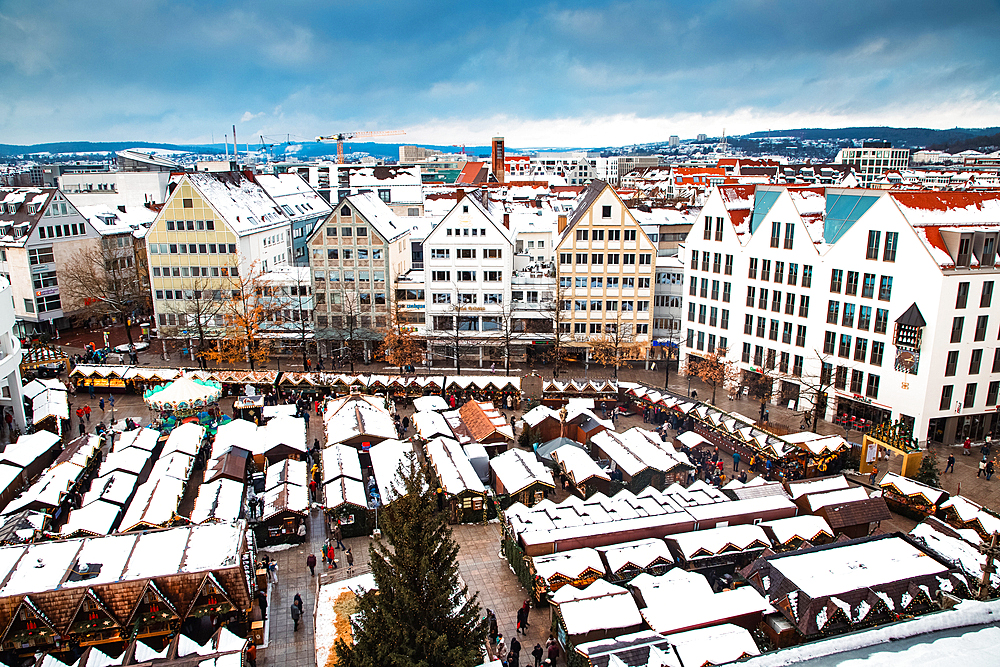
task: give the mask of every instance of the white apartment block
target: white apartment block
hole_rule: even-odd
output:
[[[728,358],[737,362],[748,386],[763,368],[774,381],[771,400],[807,411],[819,400],[827,419],[844,417],[876,424],[898,420],[911,426],[915,439],[945,443],[1000,435],[997,407],[1000,390],[1000,320],[991,306],[999,274],[996,249],[1000,235],[1000,195],[981,193],[798,188],[741,186],[714,190],[688,237],[683,254],[687,276],[684,353],[702,357],[721,347],[729,348]],[[815,388],[821,378],[828,378],[826,397],[818,396]]]
[[[363,165],[323,162],[314,164],[282,164],[278,168],[288,173],[296,173],[329,202],[337,202],[348,196],[370,192],[377,196],[399,216],[422,216],[424,212],[423,187],[420,165]]]
[[[867,186],[881,179],[887,171],[905,169],[908,165],[910,153],[909,149],[893,149],[888,142],[865,142],[861,148],[846,148],[840,150],[834,160],[834,164],[847,164],[852,165],[858,178],[863,186]]]
[[[557,246],[560,309],[564,311],[565,321],[559,322],[564,334],[572,334],[576,345],[589,356],[590,341],[614,332],[618,326],[639,345],[638,358],[645,358],[651,338],[654,265],[657,249],[612,187],[600,180],[594,180],[582,194],[571,217],[560,216]]]
[[[554,185],[584,185],[597,177],[595,165],[586,157],[585,153],[541,153],[533,157],[519,156],[505,157],[506,180],[545,180]]]
[[[659,156],[613,156],[608,158],[603,157],[593,158],[596,171],[596,178],[602,180],[615,187],[620,186],[622,177],[637,169],[645,167],[654,167],[659,165]]]

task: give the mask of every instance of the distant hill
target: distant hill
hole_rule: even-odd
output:
[[[975,129],[957,128],[945,130],[938,130],[926,128],[908,128],[876,127],[853,127],[834,129],[812,128],[773,130],[742,135],[743,138],[794,137],[801,139],[834,141],[846,140],[882,139],[891,142],[893,146],[907,148],[922,148],[938,144],[948,144],[984,135],[1000,132],[1000,127]]]
[[[940,150],[954,154],[969,150],[975,150],[986,153],[990,153],[1000,149],[1000,134],[994,134],[990,135],[982,135],[953,141],[930,145],[929,148],[933,150]]]
[[[224,148],[220,145],[214,146],[199,146],[168,144],[144,142],[102,142],[68,141],[29,145],[20,145],[0,144],[0,156],[11,156],[28,155],[38,153],[98,153],[119,151],[127,149],[153,149],[202,152],[224,152]]]

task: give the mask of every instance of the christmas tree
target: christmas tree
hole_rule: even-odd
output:
[[[932,487],[939,487],[940,483],[937,458],[934,452],[928,450],[924,454],[919,468],[917,472],[914,476],[915,480]]]
[[[405,492],[379,513],[383,539],[370,546],[371,569],[378,588],[359,598],[357,620],[352,622],[354,646],[338,640],[336,650],[339,667],[473,667],[482,663],[481,649],[486,635],[485,619],[481,617],[477,594],[469,599],[467,587],[460,584],[457,565],[458,547],[434,499],[426,470],[416,460],[402,466],[399,472]]]

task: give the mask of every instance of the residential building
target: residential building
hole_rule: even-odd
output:
[[[654,266],[657,248],[611,186],[600,180],[595,180],[586,188],[569,218],[559,216],[557,248],[560,309],[564,311],[565,321],[560,323],[564,334],[572,334],[577,346],[587,350],[591,341],[618,332],[639,345],[635,353],[640,358],[645,358],[651,334]]]
[[[367,165],[339,164],[323,162],[318,164],[279,165],[281,171],[298,174],[327,201],[339,201],[348,196],[368,192],[374,193],[399,216],[423,216],[423,191],[420,165]]]
[[[653,293],[653,316],[652,339],[654,348],[660,348],[660,354],[652,356],[665,356],[663,350],[676,348],[681,341],[682,333],[684,266],[679,256],[656,256],[656,269]],[[677,357],[675,352],[672,356]]]
[[[901,421],[917,440],[945,443],[1000,435],[996,409],[1000,395],[1000,350],[992,300],[999,274],[996,251],[1000,236],[1000,193],[943,192],[737,186],[713,192],[688,238],[683,255],[687,277],[683,354],[703,357],[725,347],[742,372],[742,384],[752,391],[771,386],[771,401],[805,411],[818,404],[826,418],[878,424]]]
[[[596,168],[583,151],[570,153],[541,153],[533,157],[519,156],[506,156],[504,166],[508,181],[539,180],[546,181],[553,185],[581,185],[589,183],[596,175]]]
[[[659,165],[659,156],[613,156],[611,157],[599,157],[593,159],[596,171],[596,178],[600,179],[615,187],[619,186],[622,177],[639,168],[646,167],[654,167]]]
[[[25,432],[26,419],[24,401],[22,397],[22,380],[20,372],[22,357],[19,328],[16,317],[11,285],[8,280],[0,279],[0,406],[5,413],[10,412],[17,427]]]
[[[508,325],[513,307],[512,284],[514,261],[514,237],[496,203],[490,203],[484,190],[471,193],[459,190],[456,204],[424,239],[423,247],[426,300],[426,333],[429,362],[455,367],[456,346],[463,364],[467,361],[479,364],[501,362],[504,352],[496,347],[497,340]],[[521,290],[521,302],[530,299],[535,308],[541,306],[541,296],[536,289],[527,295]]]
[[[317,224],[328,217],[332,211],[332,206],[301,178],[294,174],[281,174],[277,175],[256,175],[256,182],[284,212],[291,221],[292,251],[292,262],[296,267],[308,266],[307,242]]]
[[[382,337],[381,330],[390,324],[391,311],[388,290],[392,289],[396,279],[409,271],[412,257],[409,239],[410,225],[373,192],[343,197],[325,221],[318,225],[308,240],[315,311],[316,340],[328,356],[342,356],[346,347],[354,345],[350,352],[369,360],[377,343]]]
[[[845,148],[840,150],[834,160],[834,164],[848,164],[853,166],[862,186],[867,186],[880,179],[889,170],[898,170],[907,168],[910,154],[909,149],[893,149],[891,143],[882,141],[867,141],[859,148]]]
[[[309,267],[301,266],[281,266],[261,276],[261,282],[266,295],[271,297],[270,306],[276,306],[277,310],[262,327],[265,334],[275,340],[277,354],[296,357],[301,357],[302,346],[310,347],[314,339],[314,301]]]
[[[289,265],[292,258],[291,220],[250,174],[238,172],[199,172],[181,175],[171,185],[173,190],[145,236],[153,295],[153,305],[161,337],[183,336],[209,294],[212,300],[218,300],[233,287],[230,277],[250,272],[252,266],[264,272]],[[202,322],[217,336],[224,324],[222,315],[213,315],[210,322]]]

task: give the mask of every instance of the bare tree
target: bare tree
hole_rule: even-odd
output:
[[[174,306],[182,308],[183,312],[178,314],[180,323],[176,326],[160,326],[161,335],[170,338],[182,338],[182,331],[193,330],[198,340],[198,351],[206,350],[206,340],[219,338],[223,332],[213,321],[222,312],[224,304],[223,290],[219,289],[219,279],[199,277],[192,284],[193,289],[184,291],[184,301],[174,301]]]
[[[523,332],[523,328],[519,328],[518,323],[514,316],[513,303],[504,303],[499,316],[499,323],[500,327],[499,332],[498,347],[502,350],[504,359],[505,374],[509,376],[511,371],[511,359],[514,346],[517,340],[521,338]]]
[[[65,266],[58,269],[60,289],[66,307],[67,302],[82,306],[82,310],[92,315],[112,314],[117,316],[124,322],[129,343],[134,342],[131,331],[134,318],[149,309],[149,291],[143,289],[135,259],[130,235],[120,247],[117,237],[103,237],[98,244],[78,251]]]
[[[634,357],[637,346],[634,340],[633,330],[634,325],[630,323],[622,323],[621,311],[617,311],[616,322],[604,324],[604,331],[599,338],[590,340],[591,354],[596,361],[604,366],[613,366],[613,376],[617,380],[619,367],[630,368],[630,362]]]
[[[270,295],[263,271],[255,260],[246,271],[233,275],[234,269],[230,270],[230,292],[223,299],[220,311],[225,321],[225,335],[217,342],[217,346],[207,352],[206,357],[222,363],[238,363],[246,359],[253,371],[259,365],[265,365],[270,357],[271,342],[266,333],[267,322],[275,318],[281,309],[281,304]]]
[[[817,432],[818,421],[823,418],[829,395],[829,391],[834,383],[834,368],[830,361],[833,357],[818,350],[813,351],[819,362],[819,370],[814,373],[805,373],[798,375],[784,373],[781,377],[797,383],[807,390],[806,400],[810,402],[811,422],[810,427],[813,433]]]
[[[720,347],[702,357],[693,356],[689,354],[685,361],[685,373],[701,380],[712,388],[712,394],[711,403],[715,405],[718,387],[724,387],[733,381],[737,374],[735,362],[726,358],[728,350]]]
[[[557,377],[561,368],[568,360],[568,355],[572,349],[569,344],[573,339],[570,329],[572,319],[571,314],[571,303],[567,289],[561,286],[557,277],[553,301],[543,305],[543,312],[552,323],[553,337],[551,346],[546,355],[548,361],[553,364],[553,378]]]

